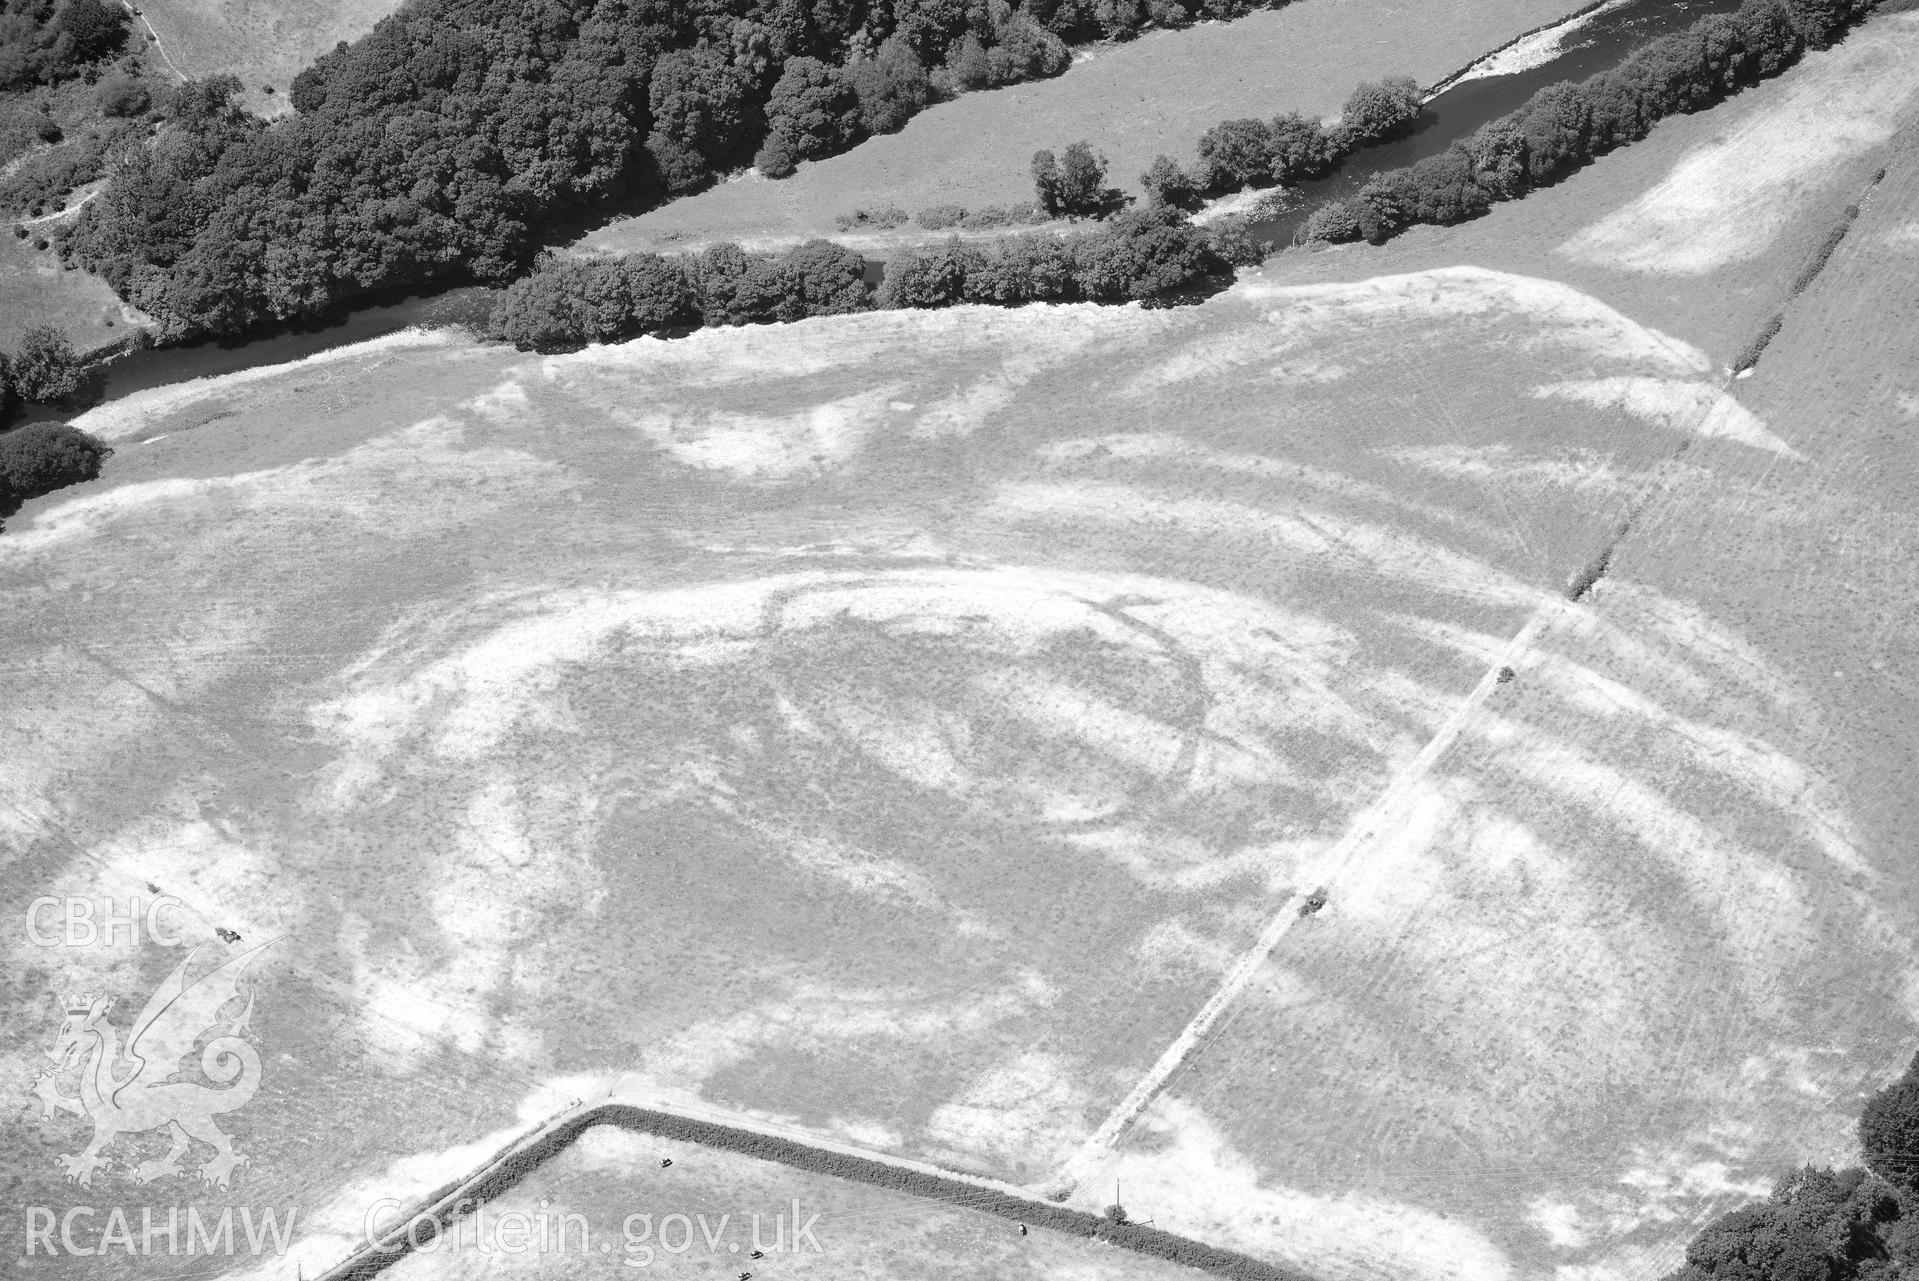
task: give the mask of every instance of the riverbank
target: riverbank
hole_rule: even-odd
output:
[[[944,203],[978,207],[1031,200],[1027,161],[1034,151],[1085,138],[1111,159],[1110,182],[1139,195],[1138,176],[1159,152],[1189,158],[1201,132],[1225,118],[1272,115],[1291,108],[1330,117],[1357,83],[1403,73],[1429,83],[1511,40],[1517,31],[1557,22],[1581,6],[1568,0],[1525,0],[1497,5],[1478,0],[1420,4],[1412,0],[1299,0],[1280,9],[1181,30],[1151,32],[1128,44],[1110,47],[1054,80],[965,95],[922,112],[899,133],[871,139],[849,153],[801,166],[795,176],[778,182],[746,176],[636,217],[619,220],[584,236],[576,247],[588,251],[669,251],[695,241],[765,239],[788,243],[836,233],[835,218],[861,207],[899,206],[908,212]]]
[[[750,171],[715,189],[595,230],[569,248],[570,253],[697,252],[718,241],[734,240],[757,252],[774,252],[820,235],[873,259],[949,238],[919,227],[847,235],[831,223],[863,202],[840,190],[830,211],[820,206],[794,222],[758,209],[756,226],[729,236],[724,215],[714,227],[686,221],[729,201],[748,209],[804,191],[826,173],[857,174],[865,164],[885,166],[888,151],[920,131],[916,146],[958,125],[968,138],[955,154],[961,171],[969,164],[1005,167],[998,145],[983,149],[994,119],[1034,98],[1039,119],[1050,122],[1095,108],[1110,126],[1114,87],[1148,82],[1176,88],[1215,83],[1215,94],[1247,91],[1243,78],[1215,75],[1215,65],[1248,66],[1247,57],[1262,56],[1298,73],[1313,68],[1310,93],[1332,105],[1359,79],[1382,74],[1399,49],[1383,51],[1363,41],[1349,58],[1363,65],[1345,80],[1327,66],[1325,42],[1352,41],[1350,5],[1336,15],[1320,0],[1303,1],[1227,24],[1152,33],[1136,42],[1107,50],[1057,80],[962,97],[921,114],[899,135],[876,138],[841,156],[802,167],[799,177],[775,183]],[[1731,7],[1733,0],[1682,0],[1654,9],[1643,0],[1605,0],[1523,33],[1440,80],[1457,86],[1429,101],[1418,133],[1404,141],[1355,153],[1335,176],[1298,189],[1294,211],[1254,229],[1271,243],[1284,244],[1304,212],[1324,200],[1358,188],[1369,174],[1433,154],[1521,101],[1539,84],[1615,62],[1659,24],[1682,24],[1700,12]],[[184,379],[299,359],[320,350],[394,333],[409,326],[480,322],[488,305],[485,291],[459,291],[357,308],[336,323],[247,342],[112,353],[100,363],[102,400]],[[1527,40],[1555,32],[1554,49],[1570,30],[1597,28],[1579,49],[1515,74],[1468,77]],[[1156,99],[1191,116],[1225,107],[1196,107],[1206,96],[1165,92]],[[1465,20],[1425,53],[1457,43],[1479,27]],[[1177,145],[1185,150],[1219,115],[1200,115]],[[1030,198],[1023,166],[1013,165],[1019,184],[1000,204]],[[1251,91],[1261,96],[1268,114],[1276,92],[1264,78]],[[1599,20],[1620,7],[1631,12],[1607,24]],[[992,202],[972,192],[963,201],[976,207]],[[1115,159],[1112,178],[1124,185],[1125,171]],[[1226,57],[1228,32],[1238,60]],[[904,203],[889,196],[865,204]]]

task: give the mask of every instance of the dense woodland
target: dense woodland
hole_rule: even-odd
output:
[[[0,94],[42,85],[51,85],[83,74],[88,67],[119,51],[126,42],[128,15],[118,4],[103,0],[0,0]]]
[[[164,337],[244,333],[264,325],[316,316],[368,292],[466,279],[502,283],[526,271],[543,241],[589,211],[642,206],[700,187],[718,174],[754,162],[771,176],[899,125],[937,95],[1062,71],[1070,42],[1129,35],[1143,26],[1236,17],[1263,5],[1231,0],[417,0],[300,74],[290,91],[294,117],[268,124],[236,108],[237,82],[222,77],[187,87],[156,145],[130,154],[66,236],[62,249],[160,322]]]
[[[1519,198],[1532,188],[1553,183],[1609,151],[1646,136],[1661,118],[1710,106],[1796,62],[1805,50],[1826,48],[1874,5],[1875,0],[1746,0],[1734,14],[1703,16],[1689,30],[1649,42],[1617,67],[1579,82],[1563,82],[1540,90],[1522,108],[1482,127],[1473,137],[1415,165],[1376,175],[1356,196],[1321,207],[1306,221],[1306,238],[1334,242],[1365,239],[1377,244],[1416,224],[1450,225],[1485,213],[1496,202]]]

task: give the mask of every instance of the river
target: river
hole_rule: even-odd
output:
[[[1439,154],[1488,123],[1517,109],[1541,88],[1563,81],[1580,80],[1620,64],[1630,53],[1655,38],[1684,29],[1703,15],[1736,11],[1741,0],[1626,0],[1603,5],[1583,17],[1514,42],[1509,51],[1519,55],[1532,40],[1551,41],[1551,32],[1572,25],[1550,58],[1507,74],[1474,74],[1474,68],[1494,69],[1508,59],[1504,51],[1481,58],[1424,105],[1412,136],[1355,153],[1331,176],[1293,188],[1297,203],[1281,217],[1255,222],[1249,230],[1267,245],[1286,246],[1310,212],[1328,201],[1357,193],[1372,176]]]
[[[1354,193],[1374,174],[1433,155],[1525,102],[1537,89],[1561,80],[1580,79],[1616,65],[1645,41],[1685,27],[1704,14],[1734,10],[1740,0],[1612,0],[1581,17],[1517,41],[1441,83],[1439,92],[1426,103],[1411,137],[1354,154],[1333,176],[1297,188],[1298,205],[1285,216],[1254,224],[1254,232],[1270,244],[1286,244],[1309,211],[1327,200]],[[95,372],[94,394],[105,401],[157,386],[294,360],[328,349],[389,334],[414,325],[472,324],[484,319],[491,293],[471,287],[362,306],[334,321],[241,342],[211,342],[137,350],[110,359]],[[1548,56],[1539,65],[1526,67],[1528,50]],[[881,264],[871,263],[868,276],[877,280]],[[37,408],[29,417],[54,417],[52,412]],[[1554,32],[1565,31],[1553,53]],[[1499,75],[1504,65],[1522,68]]]

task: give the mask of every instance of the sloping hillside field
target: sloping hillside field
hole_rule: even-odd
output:
[[[8,1014],[0,1068],[26,1102],[3,1121],[22,1205],[298,1207],[288,1251],[233,1266],[309,1278],[342,1256],[382,1198],[425,1196],[570,1102],[620,1097],[1054,1193],[1095,1212],[1119,1198],[1134,1218],[1322,1277],[1642,1276],[1672,1261],[1688,1227],[1796,1158],[1841,1150],[1860,1088],[1902,1056],[1911,872],[1833,773],[1850,731],[1811,680],[1828,660],[1792,628],[1756,636],[1708,588],[1748,506],[1821,487],[1833,427],[1758,408],[1699,350],[1561,283],[1466,266],[1303,286],[1252,277],[1201,307],[884,313],[535,357],[422,334],[114,403],[82,421],[119,448],[104,479],[28,507],[2,537],[0,880],[11,900],[178,896],[170,928],[225,955],[280,937],[253,965],[260,1094],[221,1122],[245,1157],[223,1190],[189,1183],[208,1149],[143,1188],[129,1172],[167,1151],[163,1135],[121,1138],[83,1191],[55,1163],[87,1141],[81,1118],[28,1099],[62,1022],[46,993],[105,988],[122,1027],[185,954],[118,937],[78,946],[53,908],[5,939]],[[818,1275],[1133,1275],[1171,1266],[695,1147],[597,1130],[511,1201],[580,1211],[613,1243],[621,1216],[824,1198]],[[113,1251],[43,1261],[35,1275],[205,1276],[204,1258]],[[1627,562],[1634,536],[1678,495],[1721,518]],[[394,1275],[481,1275],[491,1268],[451,1245]],[[748,1266],[705,1243],[659,1264],[711,1276]],[[577,1276],[578,1256],[533,1253],[522,1270]],[[799,1258],[771,1254],[755,1275],[801,1275]]]

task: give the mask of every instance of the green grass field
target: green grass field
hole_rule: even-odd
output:
[[[142,15],[160,39],[169,66],[188,78],[230,73],[240,77],[249,109],[271,117],[290,109],[285,97],[294,76],[341,40],[350,41],[368,32],[381,17],[397,8],[400,0],[305,0],[295,3],[261,3],[256,0],[141,0]]]
[[[32,241],[15,239],[9,231],[0,234],[0,349],[11,349],[25,330],[37,324],[55,324],[65,331],[78,349],[97,347],[120,339],[141,317],[123,304],[101,280],[87,273],[63,268],[56,253],[34,249]]]

